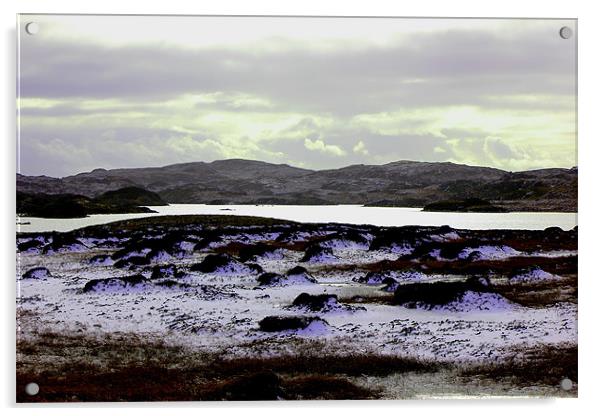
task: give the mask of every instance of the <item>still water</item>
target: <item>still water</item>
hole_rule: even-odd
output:
[[[313,222],[330,222],[356,224],[369,224],[381,226],[391,226],[414,225],[433,226],[448,225],[454,228],[467,229],[528,229],[535,230],[555,226],[568,230],[577,225],[577,213],[533,213],[527,212],[505,213],[474,213],[424,212],[419,208],[402,208],[368,207],[353,205],[308,206],[278,205],[215,205],[193,204],[173,204],[168,206],[150,206],[158,213],[146,214],[119,214],[93,215],[85,218],[69,219],[56,219],[21,217],[17,226],[17,231],[26,232],[55,231],[68,231],[87,226],[107,223],[120,220],[162,215],[216,214],[223,215],[244,215],[277,218],[306,223]]]
[[[488,229],[516,229],[539,230],[553,226],[568,230],[577,225],[577,213],[551,212],[470,213],[462,212],[424,212],[419,208],[399,208],[365,207],[358,205],[217,205],[192,204],[173,204],[168,206],[148,207],[158,212],[154,214],[116,214],[94,215],[84,218],[41,218],[21,217],[16,231],[68,231],[83,227],[128,219],[162,215],[219,214],[217,215],[248,215],[283,219],[301,222],[334,222],[352,224],[370,224],[382,226],[421,225],[448,225],[452,227],[477,230]]]

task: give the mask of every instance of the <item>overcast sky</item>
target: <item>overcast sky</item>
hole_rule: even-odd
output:
[[[334,168],[358,163],[381,164],[398,160],[443,161],[496,167],[514,171],[546,167],[570,167],[576,164],[575,95],[576,37],[564,41],[558,33],[561,26],[575,27],[575,21],[545,20],[258,18],[86,16],[21,16],[19,86],[21,174],[63,176],[99,168],[158,166],[182,162],[246,158],[315,169]],[[39,23],[39,33],[28,36],[23,27],[29,22]]]

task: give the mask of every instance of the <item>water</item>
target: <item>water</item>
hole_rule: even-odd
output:
[[[577,213],[571,213],[460,213],[424,212],[419,208],[401,208],[367,207],[355,205],[305,206],[256,205],[215,205],[193,204],[174,204],[167,206],[149,207],[158,212],[154,214],[117,214],[93,215],[85,218],[69,219],[54,219],[21,217],[20,222],[30,224],[17,225],[17,230],[22,232],[59,231],[67,231],[87,226],[107,223],[120,220],[162,215],[212,214],[229,215],[244,215],[277,218],[307,223],[312,222],[331,222],[355,224],[371,224],[381,226],[393,226],[412,225],[433,226],[448,225],[454,228],[467,229],[527,229],[536,230],[554,226],[567,230],[577,225]]]

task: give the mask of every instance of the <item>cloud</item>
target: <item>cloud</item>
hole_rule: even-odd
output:
[[[340,29],[348,20],[332,20],[332,29],[323,26],[320,39],[281,26],[278,35],[254,39],[252,45],[242,39],[229,38],[226,47],[217,39],[182,44],[123,39],[113,35],[110,42],[78,35],[71,31],[69,36],[23,36],[20,49],[21,170],[28,174],[70,174],[97,167],[149,166],[197,160],[208,161],[231,157],[242,157],[321,169],[339,167],[355,163],[385,163],[397,160],[451,161],[513,169],[575,165],[575,43],[559,39],[556,21],[512,21],[511,26],[470,21],[450,24],[436,20],[429,26],[389,31],[378,39],[354,34],[353,28]],[[152,39],[162,34],[153,32]]]
[[[322,140],[317,139],[313,141],[310,139],[305,139],[304,144],[305,148],[313,151],[317,151],[329,154],[336,156],[345,156],[346,152],[338,146],[325,144]]]
[[[360,140],[356,144],[353,148],[353,152],[357,154],[366,155],[368,155],[368,151],[366,150],[364,142]]]

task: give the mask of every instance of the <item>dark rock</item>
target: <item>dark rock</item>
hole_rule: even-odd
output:
[[[259,323],[259,330],[267,332],[277,332],[291,330],[300,330],[305,329],[313,323],[321,323],[327,326],[327,322],[318,316],[269,316],[262,319]]]

